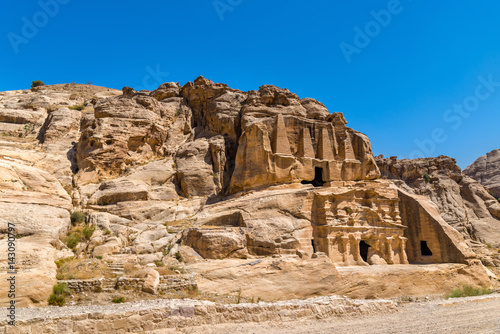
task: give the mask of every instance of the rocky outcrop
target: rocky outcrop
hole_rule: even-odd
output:
[[[216,194],[216,180],[214,180],[214,163],[212,158],[211,145],[207,139],[201,137],[201,139],[183,144],[177,153],[175,161],[177,168],[178,178],[180,181],[180,185],[182,192],[186,197],[201,196],[210,196]]]
[[[453,263],[482,279],[484,273],[464,239],[450,224],[459,229],[467,238],[486,239],[491,223],[483,218],[497,220],[499,209],[479,183],[461,175],[454,162],[443,158],[437,162],[419,162],[394,166],[391,160],[378,168],[367,136],[349,128],[341,113],[329,113],[323,104],[310,98],[300,98],[286,89],[265,85],[254,91],[242,92],[200,77],[182,87],[177,83],[164,83],[155,90],[138,92],[126,87],[120,92],[75,86],[71,95],[55,86],[0,95],[6,130],[0,130],[9,140],[0,140],[0,198],[1,224],[13,219],[20,228],[22,249],[41,249],[45,252],[30,267],[39,286],[37,295],[27,295],[31,302],[44,302],[55,279],[55,260],[72,255],[75,261],[106,261],[121,274],[152,273],[146,278],[128,277],[152,294],[163,291],[159,272],[166,271],[174,277],[187,270],[190,275],[200,274],[200,288],[236,292],[239,285],[249,284],[247,293],[287,298],[333,293],[342,283],[335,267],[395,267],[423,263]],[[70,225],[69,211],[86,212],[85,222],[72,227],[73,239],[71,243],[64,237]],[[25,95],[38,104],[22,108],[18,118],[8,110],[19,108],[20,95]],[[418,195],[426,195],[436,202],[437,208]],[[381,171],[386,176],[391,175],[392,180],[380,179]],[[262,275],[266,276],[267,284],[262,286]],[[23,132],[16,132],[21,123]]]
[[[263,86],[257,91],[249,92],[249,96],[242,109],[242,132],[235,161],[235,171],[231,180],[231,193],[280,183],[307,182],[320,182],[374,179],[379,177],[379,172],[372,155],[370,143],[366,136],[346,127],[346,122],[340,113],[329,114],[322,104],[311,99],[300,100],[297,96],[285,89],[281,89],[271,86]]]
[[[70,212],[73,208],[72,197],[72,176],[76,162],[73,152],[73,147],[79,136],[80,109],[92,95],[97,100],[117,94],[112,89],[82,85],[56,85],[40,87],[34,91],[13,91],[0,93],[0,239],[6,240],[9,223],[15,227],[16,245],[16,268],[18,272],[16,280],[16,305],[20,307],[46,303],[53,286],[56,282],[56,260],[74,255],[59,239],[65,236],[70,226]],[[8,294],[1,294],[0,305],[8,305]],[[0,253],[7,254],[7,242],[0,242]],[[0,259],[0,267],[7,268],[7,256]]]
[[[130,223],[118,233],[125,239],[131,240],[131,250],[144,254],[142,261],[158,258],[158,248],[154,246],[162,237],[144,242],[142,236],[152,230],[161,231],[160,221],[168,229],[180,232],[174,239],[180,242],[183,253],[191,258],[219,259],[286,254],[309,258],[316,252],[324,252],[337,264],[379,265],[408,263],[405,243],[418,237],[415,233],[411,234],[400,214],[398,191],[388,182],[374,181],[380,174],[366,136],[346,127],[346,122],[341,113],[330,114],[322,104],[312,99],[302,99],[287,90],[263,85],[258,91],[242,92],[200,77],[181,88],[176,84],[168,83],[151,92],[138,92],[125,88],[122,96],[105,100],[95,106],[95,118],[84,125],[78,152],[89,150],[87,143],[95,141],[101,143],[112,128],[104,125],[118,121],[132,124],[135,119],[145,120],[148,125],[137,131],[148,134],[153,125],[160,124],[162,142],[157,141],[154,150],[143,136],[138,142],[143,149],[139,154],[128,151],[123,145],[112,142],[105,148],[99,143],[87,156],[79,156],[80,169],[77,178],[81,193],[88,193],[81,203],[87,208],[127,219]],[[471,257],[460,236],[455,235],[439,217],[425,220],[426,225],[435,225],[429,237],[437,240],[446,236],[451,241],[444,252],[457,254],[437,257],[432,261],[467,263]],[[154,185],[148,178],[138,177],[134,165],[146,159],[162,159],[139,168],[145,171],[161,161],[165,169],[156,171],[163,181]],[[113,134],[123,142],[133,133],[116,130]],[[181,249],[169,240],[161,246],[171,249],[171,255]],[[122,176],[99,184],[88,183],[115,175]],[[420,208],[423,204],[417,200],[413,206]]]
[[[464,174],[479,182],[484,186],[498,199],[500,199],[500,149],[496,149],[480,157],[464,170]]]
[[[166,138],[166,125],[173,120],[173,112],[165,108],[154,98],[139,93],[131,96],[126,94],[98,102],[95,107],[95,113],[86,116],[82,121],[81,137],[77,147],[77,157],[79,173],[78,178],[79,183],[87,183],[122,174],[127,166],[134,164],[141,164],[149,161],[161,154],[160,150]]]
[[[384,178],[392,179],[403,190],[411,194],[422,195],[430,199],[438,208],[440,214],[445,221],[460,232],[467,240],[476,240],[496,246],[500,246],[500,219],[498,212],[500,203],[480,184],[462,173],[455,160],[444,156],[434,158],[426,158],[411,160],[405,159],[399,160],[395,157],[387,158],[377,157],[377,163]]]
[[[80,184],[92,182],[123,174],[126,168],[164,155],[174,155],[178,166],[178,174],[183,194],[187,197],[219,195],[278,184],[306,181],[312,182],[316,177],[324,181],[373,179],[379,176],[367,137],[345,126],[346,122],[340,113],[330,114],[322,104],[312,99],[302,99],[287,90],[271,86],[263,86],[259,90],[245,93],[200,77],[180,88],[174,83],[164,84],[149,94],[125,88],[122,96],[101,101],[95,105],[95,116],[87,115],[82,122],[82,136],[78,145],[78,180]]]
[[[402,190],[398,190],[400,201],[401,214],[407,228],[407,233],[409,241],[406,248],[409,260],[413,263],[465,263],[476,258],[475,254],[467,245],[464,240],[459,234],[459,232],[446,223],[439,213],[437,206],[435,205],[424,196],[411,195]]]
[[[155,294],[157,293],[157,289],[160,282],[160,277],[159,273],[155,270],[150,270],[146,275],[142,289],[143,291],[151,294]]]
[[[14,250],[17,269],[16,294],[17,305],[26,306],[38,303],[45,303],[55,283],[56,267],[54,263],[60,256],[69,255],[58,251],[54,246],[60,244],[59,237],[65,236],[70,224],[70,218],[71,201],[70,197],[55,178],[47,172],[6,160],[0,159],[0,238],[4,241],[0,243],[0,254],[8,254],[6,238],[10,227],[14,228],[15,245]],[[0,304],[7,305],[8,301],[8,295],[3,293],[0,297]],[[8,259],[5,255],[0,261],[0,267],[8,268],[7,263]]]
[[[252,296],[265,301],[269,301],[285,299],[302,298],[313,295],[317,296],[334,294],[340,280],[339,273],[329,258],[323,254],[315,258],[307,260],[296,258],[279,257],[256,260],[235,260],[218,261],[213,263],[207,262],[201,262],[190,265],[188,268],[198,273],[197,282],[200,290],[215,293],[230,294],[239,293],[244,296]]]
[[[66,309],[62,312],[47,311],[43,309],[34,309],[32,314],[19,317],[16,321],[16,330],[28,332],[87,333],[91,332],[108,333],[114,333],[118,331],[145,332],[176,332],[180,330],[191,332],[200,326],[212,327],[214,323],[228,323],[232,324],[249,323],[284,322],[296,320],[309,320],[336,317],[354,316],[397,312],[397,305],[396,301],[382,300],[370,300],[366,301],[354,300],[343,297],[330,296],[326,297],[318,297],[305,300],[295,300],[272,303],[256,303],[226,304],[207,301],[179,300],[168,300],[145,304],[132,304],[121,306],[119,312],[112,306],[93,308],[92,312],[86,310]],[[7,326],[7,320],[1,320],[0,326]]]
[[[216,259],[223,259],[229,257],[246,257],[246,251],[242,251],[245,249],[246,245],[245,235],[241,229],[240,230],[228,228],[206,228],[204,229],[189,229],[184,231],[183,244],[191,247],[199,253],[203,258]]]
[[[71,139],[77,140],[81,116],[81,112],[77,110],[72,110],[65,107],[62,107],[49,113],[45,121],[43,128],[41,129],[39,137],[43,143],[56,141],[63,137],[67,136],[70,131],[74,133]]]

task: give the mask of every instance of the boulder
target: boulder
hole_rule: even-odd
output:
[[[182,245],[178,247],[178,251],[182,259],[182,262],[189,264],[195,263],[201,261],[205,260],[204,259],[200,254],[191,247],[183,245]]]
[[[238,229],[220,228],[200,229],[194,228],[183,231],[182,244],[191,247],[204,258],[215,259],[222,259],[230,256],[235,257],[244,257],[245,252],[245,238],[244,233]]]
[[[325,256],[308,260],[304,260],[293,258],[266,258],[259,260],[244,260],[236,259],[206,262],[198,262],[188,266],[188,270],[197,272],[197,285],[200,290],[209,293],[240,295],[245,297],[259,299],[266,301],[307,298],[307,296],[315,296],[335,294],[339,280],[339,273],[329,258]]]
[[[104,243],[104,244],[97,246],[93,249],[93,253],[94,257],[100,256],[105,257],[112,254],[117,253],[120,251],[123,246],[121,239],[117,237],[109,237]]]
[[[157,288],[160,282],[160,276],[157,270],[150,270],[147,274],[145,278],[142,290],[147,293],[153,294],[157,294]]]

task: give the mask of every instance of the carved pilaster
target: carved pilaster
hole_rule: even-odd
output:
[[[343,235],[341,238],[344,252],[343,253],[343,262],[346,264],[348,264],[349,260],[350,250],[350,239],[348,235]]]
[[[401,260],[401,264],[407,264],[409,263],[406,252],[406,246],[407,238],[403,237],[399,237],[400,242],[400,246],[401,256],[400,254]]]
[[[364,262],[364,261],[361,256],[360,252],[360,248],[359,243],[360,245],[361,238],[359,235],[355,234],[354,236],[353,234],[353,238],[355,249],[355,261],[360,264]]]
[[[386,237],[386,262],[389,264],[394,264],[394,254],[392,246],[393,237]]]

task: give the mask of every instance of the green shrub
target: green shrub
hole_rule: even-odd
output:
[[[85,226],[82,231],[82,232],[84,236],[87,240],[90,240],[95,230],[95,227],[91,225],[85,225]]]
[[[498,201],[500,202],[500,197],[497,197],[493,192],[489,191],[489,194],[493,197]]]
[[[83,105],[75,105],[67,107],[69,108],[69,109],[81,111],[85,109],[85,106]]]
[[[74,211],[76,212],[72,212],[70,216],[71,220],[71,221],[73,225],[77,223],[82,223],[84,222],[86,218],[86,214],[82,212],[78,211]]]
[[[182,290],[188,295],[189,298],[195,298],[201,294],[201,293],[197,286],[189,286]]]
[[[31,89],[32,88],[40,86],[44,86],[45,84],[40,80],[34,80],[36,81],[32,81]]]
[[[64,295],[68,295],[69,293],[68,287],[67,287],[66,283],[59,283],[53,286],[53,293],[55,294]]]
[[[53,293],[49,296],[48,303],[49,305],[58,306],[64,306],[65,304],[65,297],[69,295],[69,291],[66,284],[64,283],[59,283],[53,286]]]
[[[154,262],[157,267],[162,267],[166,265],[161,261],[156,261]]]
[[[65,298],[64,296],[60,296],[53,294],[52,293],[49,297],[48,302],[49,305],[56,306],[64,306],[65,304]]]
[[[74,249],[81,239],[81,234],[77,232],[73,232],[66,237],[66,244],[70,249]]]
[[[176,259],[180,262],[184,261],[183,260],[181,255],[178,251],[175,255]]]
[[[102,260],[103,257],[101,256],[96,256],[97,259]]]
[[[461,287],[462,288],[457,288],[453,290],[447,295],[446,294],[446,299],[453,298],[465,297],[470,296],[478,296],[487,294],[491,294],[493,291],[489,289],[482,287],[474,287],[466,284]]]
[[[428,173],[424,173],[423,176],[423,177],[428,184],[431,180],[430,175]]]
[[[242,295],[242,291],[241,286],[238,291],[237,298],[237,303],[238,305],[241,301]]]
[[[74,257],[72,256],[70,257],[61,259],[57,261],[54,261],[58,269],[62,267],[65,263],[74,259]]]
[[[30,124],[26,124],[24,127],[24,135],[25,137],[29,134],[31,130],[31,126]]]
[[[112,300],[113,303],[123,303],[125,302],[125,298],[123,297],[114,297]]]

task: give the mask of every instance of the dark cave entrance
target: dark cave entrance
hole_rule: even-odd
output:
[[[316,253],[316,249],[314,239],[311,239],[312,249],[313,247],[313,253]]]
[[[429,247],[428,246],[426,241],[421,241],[420,243],[421,255],[424,256],[432,256],[433,254]]]
[[[323,180],[323,168],[317,167],[315,167],[315,176],[314,180],[310,181],[307,181],[305,180],[300,183],[305,184],[311,184],[315,187],[320,187],[324,185],[325,183]]]
[[[368,251],[371,246],[364,241],[362,241],[364,240],[360,241],[359,246],[360,255],[363,260],[363,261],[367,262],[368,256]]]

